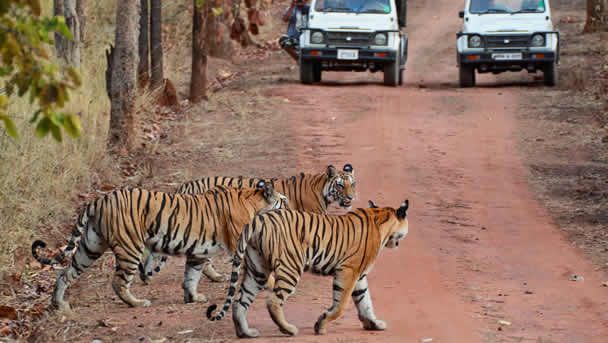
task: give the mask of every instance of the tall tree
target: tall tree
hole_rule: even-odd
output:
[[[76,10],[78,17],[80,29],[80,42],[83,44],[86,40],[86,26],[88,18],[88,0],[77,0],[76,9]]]
[[[207,78],[208,42],[207,35],[208,27],[211,23],[209,12],[209,5],[210,1],[205,1],[201,4],[198,0],[193,0],[193,7],[192,46],[192,62],[189,100],[193,103],[197,103],[206,98]]]
[[[139,87],[144,88],[147,84],[149,80],[149,40],[148,35],[149,25],[148,0],[140,0],[141,12],[139,24],[140,26],[139,41],[139,45],[138,49],[139,53],[138,76],[138,81]]]
[[[151,88],[156,89],[163,85],[163,60],[162,37],[162,23],[161,0],[151,0],[151,15],[150,32],[151,66]]]
[[[66,60],[74,67],[80,67],[80,28],[79,21],[76,9],[76,0],[64,0],[64,13],[66,24],[70,30],[72,34],[72,39],[67,42]]]
[[[65,59],[67,55],[67,39],[60,33],[56,31],[54,39],[56,52],[57,57]],[[64,16],[64,5],[63,0],[53,0],[53,16]]]
[[[608,0],[587,0],[586,6],[587,8],[587,19],[585,27],[583,32],[594,32],[598,31],[603,32],[608,32]]]
[[[109,144],[120,148],[133,149],[135,145],[135,106],[137,86],[138,44],[140,5],[140,0],[122,0],[118,2],[116,19],[115,42],[115,48],[111,79],[111,110]]]

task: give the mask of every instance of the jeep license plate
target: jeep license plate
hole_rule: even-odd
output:
[[[357,60],[358,58],[358,50],[354,49],[338,49],[337,56],[338,59],[347,60]]]
[[[493,55],[492,53],[492,58],[495,60],[521,60],[522,58],[522,53],[494,53]]]

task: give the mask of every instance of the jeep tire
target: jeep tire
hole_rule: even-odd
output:
[[[547,86],[556,86],[558,81],[558,73],[557,64],[554,62],[550,62],[545,65],[543,69],[544,83]]]
[[[474,67],[465,65],[460,65],[459,70],[459,79],[460,87],[471,87],[475,86],[475,71]]]
[[[300,79],[301,83],[306,84],[311,84],[315,81],[314,68],[313,62],[301,59],[300,60]]]
[[[384,66],[384,85],[389,86],[395,86],[399,85],[400,64],[398,59],[395,60],[395,61],[387,63]]]
[[[313,82],[321,82],[322,78],[321,62],[313,62]]]

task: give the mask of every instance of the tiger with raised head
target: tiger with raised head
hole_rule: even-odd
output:
[[[356,194],[356,184],[352,164],[345,164],[341,172],[332,165],[328,165],[324,173],[314,175],[302,173],[298,175],[283,179],[274,179],[270,180],[277,191],[286,196],[289,201],[290,209],[307,211],[313,213],[326,214],[328,206],[335,201],[343,208],[350,209]],[[256,178],[230,177],[218,177],[209,177],[184,183],[178,189],[178,193],[195,194],[201,193],[220,185],[241,188],[252,188],[262,179]],[[149,254],[140,273],[141,279],[146,283],[150,283],[150,277],[159,272],[167,260],[166,256],[162,257],[160,263],[154,268],[153,254]],[[211,263],[211,259],[207,259],[203,266],[203,274],[213,281],[217,282],[224,281],[224,277],[215,271]]]
[[[130,292],[130,285],[146,248],[155,253],[170,255],[185,255],[187,259],[183,284],[185,302],[206,301],[205,296],[196,292],[204,259],[225,250],[233,252],[242,229],[257,213],[287,207],[287,198],[274,190],[273,184],[260,181],[255,189],[237,189],[229,187],[218,187],[201,195],[178,194],[135,189],[122,189],[100,196],[88,204],[80,215],[67,248],[57,257],[50,259],[38,256],[37,249],[46,246],[45,242],[37,240],[32,244],[32,255],[42,264],[60,263],[66,256],[77,248],[68,266],[58,276],[51,302],[61,310],[69,310],[69,304],[64,299],[64,292],[85,270],[109,248],[113,251],[116,261],[116,270],[111,284],[119,298],[132,307],[149,306],[151,301],[137,298]]]
[[[272,319],[284,334],[297,335],[298,329],[286,321],[282,309],[284,303],[290,295],[294,293],[299,280],[304,271],[333,276],[333,303],[329,310],[321,315],[314,326],[315,334],[324,334],[328,323],[341,315],[349,298],[352,297],[364,328],[368,330],[384,330],[387,324],[375,317],[367,282],[367,277],[382,247],[397,248],[400,240],[408,234],[408,221],[406,214],[409,204],[408,199],[397,209],[388,207],[378,208],[370,201],[371,208],[354,210],[344,215],[336,216],[309,213],[290,210],[277,210],[258,215],[245,227],[239,239],[237,249],[234,255],[230,285],[227,298],[220,313],[213,315],[217,305],[209,306],[206,316],[212,321],[222,319],[230,307],[235,294],[243,258],[246,257],[244,277],[237,300],[233,304],[233,319],[237,336],[241,338],[259,336],[258,330],[248,327],[246,314],[255,297],[263,288],[269,275],[274,272],[275,282],[273,291],[267,302],[267,307]]]

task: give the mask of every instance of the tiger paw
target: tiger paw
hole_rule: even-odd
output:
[[[148,307],[151,305],[151,301],[146,299],[140,299],[142,300],[138,300],[132,304],[131,303],[132,307]]]
[[[379,331],[385,330],[387,326],[386,322],[385,322],[381,320],[367,320],[367,319],[363,321],[363,325],[366,330]]]
[[[196,293],[192,294],[187,292],[184,295],[184,299],[185,303],[204,303],[208,301],[207,297],[204,295]]]
[[[70,313],[71,311],[71,309],[69,303],[70,302],[62,301],[54,304],[54,305],[59,312],[65,312]]]
[[[240,338],[255,338],[259,336],[260,334],[258,330],[256,329],[251,328],[246,331],[242,331],[238,329],[237,330],[237,336]]]
[[[314,328],[315,334],[320,335],[322,335],[326,333],[325,325],[321,323],[321,319],[320,319],[315,323]]]
[[[280,331],[284,334],[285,334],[293,336],[297,335],[298,331],[297,327],[294,327],[296,326],[290,324],[286,324],[285,327],[279,327]]]

